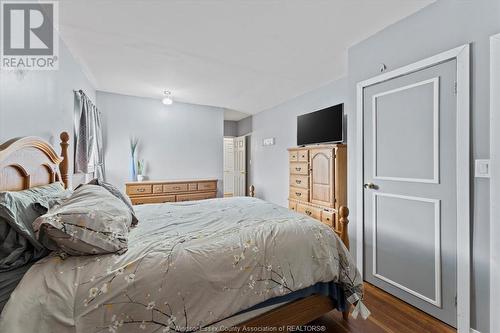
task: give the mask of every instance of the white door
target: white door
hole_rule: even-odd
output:
[[[234,182],[234,196],[246,196],[246,136],[234,138],[235,171]]]
[[[364,259],[365,280],[449,324],[456,327],[457,321],[456,297],[457,291],[457,155],[456,143],[457,123],[456,84],[457,60],[450,60],[425,69],[366,87],[363,92],[364,134]]]
[[[234,169],[235,165],[234,142],[234,138],[224,138],[224,151],[223,155],[224,165],[224,179],[223,183],[224,191],[224,196],[234,196],[234,176],[235,174]]]

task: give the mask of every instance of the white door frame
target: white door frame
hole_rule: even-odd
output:
[[[363,110],[363,92],[364,88],[427,68],[456,58],[457,64],[457,136],[456,140],[457,150],[457,329],[458,333],[470,333],[470,327],[470,186],[470,63],[470,47],[468,43],[439,54],[361,82],[357,84],[357,139],[356,194],[356,220],[357,238],[356,243],[357,265],[363,277],[364,217],[363,176],[364,131]]]
[[[491,119],[490,128],[490,226],[490,332],[500,332],[500,320],[499,316],[500,310],[500,287],[497,282],[500,281],[500,226],[499,222],[500,218],[500,205],[498,205],[500,198],[500,146],[497,141],[500,140],[500,97],[498,93],[500,90],[500,77],[495,74],[500,72],[500,34],[490,37],[490,115]]]

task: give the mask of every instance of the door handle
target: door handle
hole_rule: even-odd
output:
[[[379,188],[378,185],[377,185],[373,183],[367,183],[362,186],[366,189],[377,189]]]

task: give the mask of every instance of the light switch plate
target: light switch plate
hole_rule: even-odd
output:
[[[490,160],[488,159],[478,159],[476,160],[475,161],[475,177],[484,178],[490,178]]]
[[[270,146],[275,144],[275,139],[274,137],[272,138],[267,138],[263,139],[263,145],[266,146]]]

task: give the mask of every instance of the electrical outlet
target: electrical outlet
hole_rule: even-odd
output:
[[[486,159],[478,159],[476,160],[475,161],[475,177],[484,178],[490,178],[490,160]]]

